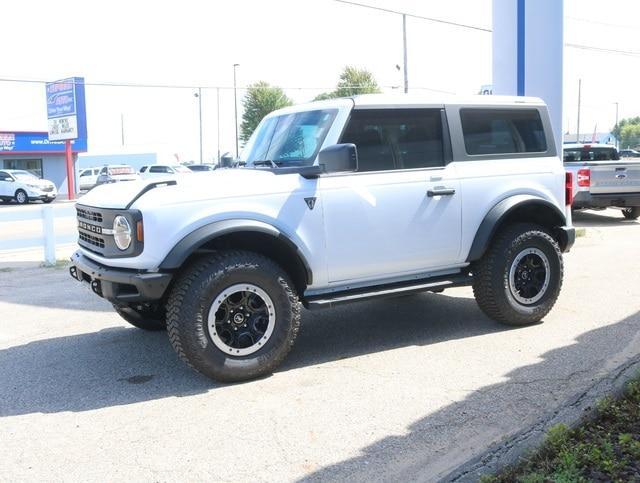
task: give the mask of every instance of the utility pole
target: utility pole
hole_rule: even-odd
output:
[[[204,163],[203,162],[203,142],[202,119],[202,94],[201,87],[198,87],[198,92],[195,96],[198,98],[199,120],[199,154],[200,164]]]
[[[121,115],[121,144],[124,148],[125,143],[124,124],[124,116],[122,112]]]
[[[578,95],[577,124],[577,134],[576,142],[580,144],[580,122],[581,100],[581,79],[579,79],[578,91]]]
[[[615,128],[617,128],[619,120],[618,116],[619,112],[619,102],[615,102],[616,109],[615,120]],[[619,132],[617,136],[616,134],[616,149],[619,150],[619,135],[620,133]]]
[[[406,14],[402,14],[403,36],[403,51],[404,73],[404,92],[408,94],[408,66],[407,43],[406,20]]]
[[[217,117],[217,163],[219,166],[220,160],[220,89],[218,86],[216,89],[216,95]]]
[[[235,158],[238,159],[239,155],[238,127],[237,104],[237,96],[236,73],[236,69],[240,64],[233,64],[233,79],[234,101],[234,109],[235,131],[235,140],[236,154]]]

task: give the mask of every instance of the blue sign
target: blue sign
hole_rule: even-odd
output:
[[[65,150],[65,141],[53,141],[48,138],[48,133],[44,132],[0,132],[0,155],[7,154],[64,154]],[[87,137],[75,139],[71,141],[73,152],[87,152]]]
[[[84,78],[74,77],[46,84],[46,95],[49,139],[53,141],[87,138]]]

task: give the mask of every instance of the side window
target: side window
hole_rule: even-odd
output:
[[[108,171],[108,169],[109,168],[105,167],[101,169],[100,174],[103,175],[107,175]]]
[[[141,166],[140,173],[144,173],[147,169],[147,166],[143,166],[142,168]]]
[[[525,153],[544,152],[548,149],[543,126],[539,112],[535,109],[473,109],[461,109],[460,113],[466,152],[470,155]]]
[[[358,152],[358,171],[380,171],[384,170],[438,167],[444,166],[442,120],[441,109],[391,109],[369,110],[353,110],[346,129],[340,142],[356,144]]]
[[[0,181],[7,181],[11,180],[11,176],[7,173],[2,171],[0,171]]]
[[[92,175],[91,174],[91,170],[84,170],[80,175],[80,177],[84,177]]]
[[[152,166],[149,168],[149,172],[154,173],[166,173],[168,172],[168,168],[165,166]]]

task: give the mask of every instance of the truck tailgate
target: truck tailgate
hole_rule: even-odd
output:
[[[640,163],[613,161],[615,162],[594,162],[588,163],[591,173],[590,193],[594,194],[615,193],[636,193],[640,192]]]

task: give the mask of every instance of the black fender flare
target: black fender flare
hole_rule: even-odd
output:
[[[180,240],[171,250],[160,264],[159,270],[166,271],[179,269],[190,255],[207,243],[215,239],[228,234],[238,232],[257,232],[272,236],[284,244],[296,254],[305,271],[307,285],[311,285],[313,280],[312,270],[304,255],[297,245],[288,236],[272,225],[261,221],[245,219],[234,219],[214,222],[198,228]]]
[[[466,261],[471,262],[477,261],[482,257],[489,246],[493,237],[503,222],[514,210],[529,207],[538,207],[547,210],[553,220],[553,227],[563,227],[566,223],[566,218],[564,213],[553,203],[545,199],[535,195],[517,195],[506,198],[499,202],[486,214],[477,231]]]

